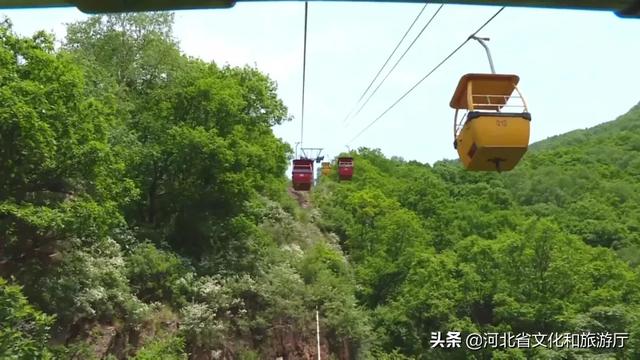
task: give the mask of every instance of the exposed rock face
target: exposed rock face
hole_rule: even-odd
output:
[[[310,207],[311,205],[309,198],[309,193],[305,191],[298,191],[291,189],[293,188],[288,188],[289,194],[299,203],[300,207],[305,209]]]
[[[189,360],[237,360],[242,353],[240,349],[253,349],[253,354],[258,355],[260,359],[273,360],[277,359],[284,360],[317,360],[317,340],[314,329],[297,329],[292,326],[281,324],[274,326],[261,344],[252,343],[249,339],[243,339],[239,338],[231,339],[225,344],[223,349],[215,351],[208,349],[192,349],[189,356]],[[344,341],[337,343],[331,343],[329,338],[324,333],[320,338],[320,351],[321,359],[328,360],[328,359],[349,360],[354,358],[349,342]]]
[[[104,325],[100,325],[93,329],[89,344],[93,348],[93,352],[100,358],[104,358],[110,353],[111,353],[117,356],[114,352],[118,350],[121,350],[123,340],[127,340],[120,335],[119,337],[118,331],[115,326]]]
[[[280,357],[284,360],[291,360],[295,359],[306,360],[317,360],[317,341],[314,332],[303,333],[292,329],[281,329],[283,330],[273,332],[273,335],[267,345],[268,353],[264,355],[268,358],[273,359]],[[329,350],[326,339],[321,336],[320,344],[321,358],[325,359],[329,359]]]

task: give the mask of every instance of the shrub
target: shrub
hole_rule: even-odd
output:
[[[172,336],[170,337],[158,339],[144,346],[138,352],[132,360],[186,360],[187,356],[184,350],[184,338],[177,336]]]
[[[126,275],[135,294],[142,300],[146,302],[162,302],[169,303],[177,307],[186,303],[185,295],[180,289],[180,280],[186,277],[189,271],[187,266],[173,253],[157,249],[155,246],[147,242],[136,247],[132,253],[126,260]]]

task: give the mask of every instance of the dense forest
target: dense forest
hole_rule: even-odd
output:
[[[287,108],[277,96],[276,84],[256,68],[221,66],[184,55],[172,34],[172,13],[96,16],[67,26],[67,36],[60,44],[46,31],[27,37],[16,35],[8,18],[0,27],[0,359],[316,359],[316,309],[319,314],[322,359],[640,359],[640,224],[640,104],[615,121],[535,143],[515,171],[500,174],[466,172],[457,161],[441,161],[430,165],[383,155],[379,150],[364,148],[354,151],[355,175],[351,182],[339,182],[335,173],[321,179],[309,194],[293,192],[284,173],[292,156],[291,146],[274,136],[272,126],[291,120]],[[431,348],[432,331],[539,333],[630,332],[625,348],[587,349],[546,348],[502,349]]]

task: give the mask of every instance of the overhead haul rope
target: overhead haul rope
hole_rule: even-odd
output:
[[[373,96],[377,93],[378,90],[390,75],[395,69],[400,62],[416,42],[431,23],[440,11],[444,5],[443,3],[432,16],[422,29],[414,39],[413,41],[405,51],[396,62],[392,68],[369,96],[366,100],[361,106],[354,116],[357,116],[362,110]]]
[[[428,73],[412,87],[406,92],[390,106],[380,115],[370,123],[361,131],[353,138],[348,142],[351,143],[359,137],[363,133],[367,130],[375,123],[379,120],[402,100],[441,66],[447,61],[456,53],[479,32],[485,27],[499,14],[506,8],[504,6],[499,10],[481,26],[446,57]]]
[[[304,120],[305,100],[305,95],[306,73],[306,59],[307,37],[307,30],[308,8],[308,2],[305,2],[305,7],[304,30],[304,39],[303,62],[303,70],[302,93],[301,116],[301,118],[300,146],[302,147],[303,139]]]
[[[349,119],[359,103],[360,103],[371,87],[378,78],[384,68],[392,57],[396,52],[408,34],[415,24],[426,8],[429,2],[427,2],[413,21],[413,22],[406,31],[394,49],[380,68],[377,73],[371,81],[367,88],[364,91],[356,103],[353,108],[349,113],[344,119],[343,122],[345,122]]]

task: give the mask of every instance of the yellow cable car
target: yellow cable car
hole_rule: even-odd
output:
[[[524,99],[517,87],[519,80],[518,75],[496,74],[466,74],[461,79],[449,105],[456,110],[454,120],[454,145],[465,168],[472,171],[507,171],[513,169],[528,149],[531,117]],[[505,107],[522,109],[521,111],[509,112],[502,112]],[[460,118],[458,115],[460,110],[468,110]],[[516,96],[511,96],[514,91],[518,92]]]
[[[322,162],[322,175],[327,176],[329,175],[331,171],[331,167],[330,162]]]

